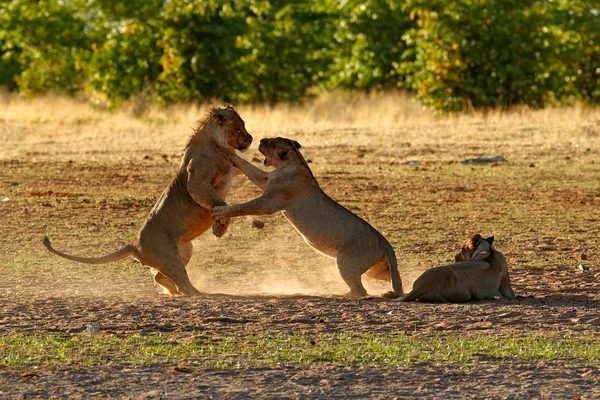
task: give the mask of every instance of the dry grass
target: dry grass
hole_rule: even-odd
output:
[[[590,147],[599,141],[600,109],[572,108],[537,110],[522,109],[506,113],[498,111],[468,115],[438,115],[421,107],[412,100],[400,93],[350,95],[341,93],[329,93],[320,96],[302,106],[280,105],[275,107],[263,106],[239,106],[238,110],[245,120],[249,131],[257,138],[279,135],[295,137],[309,145],[335,144],[370,145],[374,137],[385,142],[409,142],[415,144],[447,145],[464,142],[522,145],[550,146],[556,144]],[[67,142],[74,151],[86,151],[91,141],[107,150],[129,146],[161,148],[171,152],[179,150],[198,119],[205,114],[208,106],[176,105],[169,107],[150,106],[143,116],[136,118],[127,105],[113,112],[106,111],[102,107],[64,97],[42,97],[31,99],[5,95],[0,101],[0,136],[6,144],[0,152],[0,157],[14,156],[11,143],[38,145]],[[7,125],[16,125],[21,129],[6,129]]]

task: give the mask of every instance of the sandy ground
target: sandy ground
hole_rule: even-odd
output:
[[[88,325],[99,326],[100,332],[121,335],[172,332],[187,336],[202,331],[242,337],[256,332],[415,334],[514,336],[536,333],[572,336],[597,335],[600,325],[600,252],[596,246],[600,231],[600,174],[597,162],[600,120],[535,122],[524,118],[513,126],[476,121],[436,122],[421,126],[389,128],[376,140],[378,131],[354,129],[295,133],[321,185],[333,197],[380,229],[397,250],[405,292],[424,269],[449,262],[461,243],[477,232],[496,235],[497,248],[507,254],[516,301],[495,300],[461,305],[445,304],[394,303],[378,299],[349,300],[332,296],[346,291],[332,261],[310,250],[281,216],[264,218],[265,228],[254,229],[250,218],[235,221],[221,241],[205,235],[194,241],[195,253],[188,269],[192,282],[207,295],[192,299],[159,295],[148,272],[132,261],[92,267],[74,264],[48,254],[41,245],[42,236],[50,235],[56,248],[82,255],[107,254],[131,239],[177,167],[184,138],[166,135],[162,126],[135,124],[125,133],[109,123],[96,132],[96,120],[48,124],[0,119],[0,133],[5,139],[0,159],[0,202],[0,334],[80,334]],[[598,365],[551,361],[495,360],[483,357],[468,366],[426,364],[388,370],[377,366],[345,367],[319,363],[310,367],[240,368],[223,371],[198,366],[176,370],[174,365],[133,368],[96,367],[18,368],[0,367],[0,398],[554,398],[600,398]],[[456,162],[475,155],[504,156],[509,161],[491,166],[464,166]],[[252,198],[259,193],[246,181],[236,180],[229,200],[234,202]],[[366,281],[370,294],[389,291],[389,284]],[[455,145],[454,135],[462,135],[460,147]],[[259,156],[255,151],[244,156],[249,159]],[[417,165],[401,163],[418,159]]]
[[[88,325],[100,327],[99,335],[106,333],[121,335],[171,332],[186,335],[209,332],[232,336],[245,336],[254,332],[309,333],[333,333],[418,334],[514,336],[532,332],[574,335],[596,333],[600,326],[600,303],[599,298],[566,292],[549,295],[528,291],[516,283],[517,291],[526,296],[513,301],[493,301],[459,305],[393,303],[379,299],[355,300],[305,296],[250,296],[212,295],[197,299],[157,297],[153,292],[138,293],[136,299],[69,298],[49,298],[26,302],[21,299],[4,297],[0,311],[0,334],[24,333],[29,334],[60,333],[68,335],[84,332]],[[173,366],[129,368],[100,367],[28,368],[0,368],[0,395],[7,398],[223,398],[426,398],[595,398],[599,396],[600,368],[596,365],[581,365],[556,361],[499,361],[483,356],[466,366],[424,364],[415,366],[389,369],[378,367],[341,367],[325,364],[302,368],[283,365],[277,368],[241,367],[226,371],[194,366],[188,369],[178,369]],[[598,288],[598,282],[589,279],[589,288]]]

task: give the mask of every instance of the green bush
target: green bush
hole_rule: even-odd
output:
[[[561,0],[547,3],[547,12],[550,18],[552,32],[556,37],[552,63],[556,72],[552,86],[556,92],[557,97],[569,99],[575,98],[588,103],[600,103],[600,4],[584,0]]]
[[[161,67],[159,63],[162,52],[158,45],[160,36],[153,24],[137,21],[117,26],[107,34],[106,41],[99,46],[95,43],[93,47],[94,51],[89,64],[89,84],[91,88],[105,94],[111,104],[117,104],[138,93],[152,90],[161,71]]]
[[[239,5],[245,3],[222,0],[172,0],[167,5],[162,20],[162,37],[159,42],[162,49],[160,63],[162,70],[158,77],[157,88],[160,98],[166,102],[177,101],[186,101],[199,102],[216,97],[232,102],[232,94],[240,92],[241,86],[234,73],[234,66],[244,52],[236,46],[236,38],[247,31],[247,23],[243,8]]]
[[[19,91],[29,94],[51,91],[62,91],[72,93],[81,89],[86,79],[85,69],[90,53],[91,35],[87,35],[88,25],[85,2],[75,0],[67,2],[58,0],[13,0],[0,3],[0,42],[2,54],[2,63],[9,68],[2,72],[2,83],[7,83],[8,87],[18,87]]]
[[[416,1],[411,15],[419,26],[405,33],[405,39],[410,48],[404,56],[415,60],[402,62],[399,73],[407,76],[408,87],[416,92],[418,97],[424,102],[440,109],[455,111],[473,107],[508,107],[518,104],[542,106],[546,99],[547,86],[544,72],[549,70],[549,55],[554,44],[552,35],[543,29],[543,15],[525,1],[519,0],[507,0],[500,2],[493,0],[470,0],[458,2],[436,1]]]
[[[441,110],[455,111],[476,108],[509,108],[515,105],[538,107],[576,102],[600,103],[600,5],[586,0],[407,0],[400,2],[389,0],[337,0],[288,2],[279,0],[0,0],[0,85],[29,94],[53,91],[72,93],[87,90],[101,93],[113,106],[140,93],[150,93],[166,103],[177,101],[200,102],[215,98],[238,103],[300,102],[310,94],[312,88],[359,90],[367,91],[403,88],[415,94],[424,103]]]
[[[328,72],[330,86],[353,90],[358,89],[366,90],[373,89],[388,89],[403,86],[404,76],[398,73],[400,57],[407,48],[403,36],[405,32],[415,26],[415,22],[409,18],[409,12],[405,4],[392,0],[350,0],[340,4],[337,28],[333,36],[335,46],[333,60]]]
[[[103,93],[111,105],[122,102],[137,94],[152,92],[161,71],[160,60],[163,51],[158,45],[161,35],[161,29],[159,17],[163,7],[163,0],[126,0],[122,1],[108,0],[96,0],[97,17],[94,22],[94,29],[98,40],[91,45],[92,55],[87,66],[88,86],[92,90]]]
[[[305,0],[290,3],[286,1],[254,1],[247,18],[248,25],[245,34],[238,37],[237,45],[242,51],[242,57],[236,62],[235,73],[243,88],[239,95],[235,96],[239,101],[269,103],[273,104],[280,101],[297,102],[304,100],[308,90],[324,79],[323,73],[330,62],[330,52],[332,47],[331,36],[333,32],[332,20],[327,11],[328,3]]]

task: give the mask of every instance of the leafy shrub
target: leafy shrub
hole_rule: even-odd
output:
[[[552,86],[556,93],[557,97],[570,99],[572,97],[590,103],[600,103],[600,5],[584,0],[561,0],[547,3],[546,5],[552,32],[556,37],[553,54],[552,64],[556,72]]]
[[[112,105],[120,103],[139,93],[147,94],[152,92],[161,69],[159,61],[163,50],[157,46],[161,36],[160,16],[163,6],[164,0],[95,0],[97,15],[93,23],[93,28],[96,33],[97,41],[91,44],[92,55],[87,66],[88,82],[88,88],[103,93]]]
[[[244,52],[236,46],[236,38],[247,31],[247,24],[243,9],[238,4],[242,3],[220,0],[172,0],[167,4],[162,21],[162,37],[158,44],[162,47],[162,55],[160,59],[162,70],[158,78],[157,87],[159,95],[164,101],[186,101],[199,102],[213,98],[219,98],[230,101],[233,93],[239,92],[241,86],[234,73],[234,65]]]
[[[0,85],[29,94],[51,91],[76,92],[89,89],[103,94],[111,104],[117,104],[141,93],[157,97],[165,102],[184,101],[200,102],[215,98],[233,102],[299,102],[306,98],[314,87],[369,91],[400,87],[414,93],[425,103],[439,109],[453,111],[474,108],[506,108],[521,104],[536,107],[574,102],[599,103],[600,96],[600,6],[587,0],[408,0],[401,2],[390,0],[300,0],[293,2],[275,0],[0,0]]]
[[[20,91],[29,94],[51,91],[59,91],[74,92],[81,89],[85,80],[85,68],[89,55],[90,35],[86,34],[88,26],[85,13],[85,2],[76,0],[67,2],[58,0],[14,0],[3,2],[0,6],[0,39],[3,64],[8,65],[8,70],[3,71],[2,82],[7,82],[9,87],[17,86]]]
[[[398,69],[400,57],[407,48],[403,37],[406,31],[414,27],[415,23],[409,17],[409,13],[404,3],[391,0],[350,0],[340,4],[336,31],[333,36],[335,47],[333,61],[329,70],[329,86],[340,87],[347,89],[386,89],[403,86],[404,76],[398,74]]]
[[[290,3],[286,1],[258,1],[253,3],[247,19],[248,25],[245,33],[238,38],[237,45],[243,52],[236,65],[237,78],[243,88],[237,99],[248,102],[275,103],[280,101],[297,102],[304,99],[309,89],[325,78],[323,74],[330,62],[331,38],[333,29],[332,20],[327,10],[328,3],[305,0]]]
[[[115,26],[106,36],[106,41],[99,46],[93,43],[94,52],[89,64],[89,83],[90,87],[105,94],[111,104],[117,104],[140,92],[152,89],[161,71],[161,67],[159,63],[162,51],[158,46],[160,36],[152,23],[137,21]]]
[[[414,61],[401,63],[400,73],[407,75],[409,87],[416,92],[419,98],[437,108],[454,111],[474,107],[509,107],[516,104],[539,106],[544,104],[547,89],[543,73],[548,70],[549,56],[553,44],[553,36],[543,28],[543,15],[525,1],[519,0],[507,0],[500,2],[492,0],[473,0],[461,2],[433,1],[417,1],[411,15],[419,26],[406,33],[405,40],[412,48],[407,52]]]

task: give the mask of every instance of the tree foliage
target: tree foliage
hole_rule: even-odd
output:
[[[0,49],[1,65],[6,67],[0,74],[0,81],[9,87],[17,87],[20,91],[30,94],[51,91],[64,91],[72,93],[82,88],[85,79],[85,67],[89,54],[87,50],[93,34],[88,34],[88,22],[85,15],[86,7],[84,2],[75,1],[65,2],[58,0],[13,0],[0,3]]]
[[[70,93],[88,91],[103,95],[113,105],[141,92],[165,102],[184,101],[200,102],[214,98],[235,102],[300,102],[310,94],[312,88],[359,90],[380,90],[399,88],[413,92],[424,103],[441,110],[462,110],[472,108],[508,108],[514,105],[542,106],[575,102],[600,103],[600,4],[586,0],[404,0],[327,0],[319,2],[304,0],[289,2],[281,0],[0,0],[0,85],[28,94],[58,91]]]

